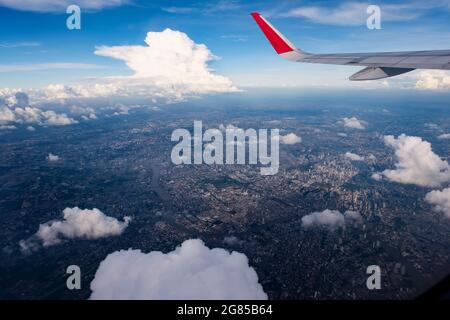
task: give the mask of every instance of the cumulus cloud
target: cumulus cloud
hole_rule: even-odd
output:
[[[96,120],[97,118],[96,111],[91,107],[87,107],[75,105],[71,105],[69,109],[72,114],[80,115],[83,120]]]
[[[281,143],[284,144],[291,145],[299,143],[302,141],[301,137],[298,136],[294,133],[290,133],[284,136],[282,135],[279,136],[280,140]]]
[[[29,98],[27,94],[23,92],[11,92],[7,90],[0,90],[0,97],[3,103],[0,103],[0,124],[30,124],[34,123],[40,125],[68,125],[76,123],[78,122],[64,113],[58,113],[52,110],[43,110],[37,107],[29,105]]]
[[[343,125],[346,127],[356,129],[361,129],[359,130],[365,129],[366,122],[358,119],[359,118],[353,117],[349,117],[351,118],[346,117],[344,118],[343,119]]]
[[[446,182],[450,181],[450,167],[447,161],[443,160],[433,152],[431,144],[419,137],[409,136],[403,134],[396,138],[390,135],[383,138],[386,145],[394,149],[397,162],[395,165],[396,169],[390,170],[386,170],[382,172],[383,176],[392,181],[407,184],[413,184],[426,187],[436,187]]]
[[[426,201],[431,204],[434,205],[434,210],[437,212],[443,213],[447,218],[450,218],[450,188],[447,188],[439,192],[438,190],[432,191],[428,193],[427,194],[425,198]]]
[[[448,71],[438,70],[425,70],[418,73],[417,76],[418,80],[416,81],[415,86],[417,89],[430,90],[441,90],[450,89],[450,74]]]
[[[185,241],[172,252],[166,253],[155,251],[148,253],[144,253],[139,250],[121,250],[108,255],[101,263],[91,284],[92,293],[90,299],[111,299],[164,300],[168,299],[181,300],[195,300],[200,299],[211,300],[222,299],[226,300],[233,299],[266,300],[267,296],[258,282],[258,277],[254,269],[250,266],[247,258],[244,254],[236,252],[229,252],[220,248],[208,249],[201,240],[193,239]]]
[[[51,153],[49,153],[47,157],[47,160],[50,162],[56,162],[60,160],[60,157],[57,155],[55,155]]]
[[[346,152],[344,156],[349,159],[353,161],[363,161],[364,159],[364,157],[354,153],[348,152]]]
[[[446,140],[450,139],[450,133],[444,133],[446,134],[442,134],[437,137],[439,138],[437,139]]]
[[[99,10],[105,8],[110,8],[120,6],[130,2],[129,0],[94,0],[96,1],[88,0],[57,0],[59,1],[51,0],[0,0],[0,6],[22,11],[43,12],[54,12],[65,13],[68,6],[74,4],[80,6],[81,9],[90,10]]]
[[[115,77],[115,81],[125,80],[136,88],[143,86],[169,92],[178,96],[207,93],[228,92],[237,90],[232,84],[231,80],[223,76],[215,74],[208,66],[208,62],[217,59],[204,44],[197,44],[183,32],[166,29],[161,32],[148,32],[145,41],[146,45],[120,46],[98,46],[94,54],[124,61],[127,66],[135,73],[129,77]]]
[[[333,230],[341,227],[345,227],[346,224],[351,224],[358,223],[362,222],[362,218],[359,212],[349,210],[343,213],[337,210],[326,209],[326,210],[319,212],[314,212],[310,214],[306,215],[302,217],[302,226],[305,228],[316,226],[321,226]]]
[[[383,179],[383,175],[381,173],[377,172],[375,174],[374,172],[371,176],[371,178],[377,181],[381,181]]]
[[[107,216],[102,212],[95,208],[91,210],[76,207],[72,208],[67,208],[63,210],[63,220],[50,221],[40,225],[38,230],[34,237],[27,240],[22,240],[20,244],[23,251],[36,246],[36,241],[41,242],[44,247],[55,245],[61,243],[64,238],[69,239],[81,238],[88,239],[95,239],[112,236],[120,235],[128,226],[131,218],[127,216],[124,217],[124,221],[122,222],[112,217]]]

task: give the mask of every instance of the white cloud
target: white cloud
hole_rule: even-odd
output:
[[[145,40],[146,46],[135,45],[131,46],[98,46],[94,54],[124,61],[134,74],[128,77],[113,77],[123,87],[123,80],[128,84],[124,90],[132,88],[142,90],[142,87],[148,89],[157,89],[156,91],[181,97],[185,95],[237,91],[230,79],[212,72],[208,66],[208,62],[217,59],[204,44],[195,44],[185,33],[168,29],[161,32],[148,32]]]
[[[414,86],[418,89],[429,90],[441,90],[450,89],[450,74],[448,71],[438,70],[425,70],[417,73],[417,80]]]
[[[120,6],[131,2],[127,0],[57,0],[59,1],[51,0],[0,0],[0,6],[22,11],[43,12],[56,12],[65,13],[68,6],[74,4],[80,6],[81,9],[90,10],[99,10],[105,8],[110,8]]]
[[[12,125],[0,125],[0,130],[13,130],[18,128]]]
[[[71,118],[64,113],[56,113],[55,111],[51,110],[44,111],[39,108],[29,105],[29,98],[27,94],[23,92],[13,92],[3,89],[5,90],[0,90],[0,100],[3,100],[3,107],[0,103],[0,124],[30,124],[35,123],[41,125],[67,125],[77,123],[73,118]]]
[[[299,143],[302,141],[301,137],[298,136],[294,133],[289,133],[289,134],[282,136],[284,135],[280,135],[280,141],[282,144],[291,145]]]
[[[361,25],[365,25],[368,16],[366,11],[370,3],[352,2],[346,2],[335,7],[329,6],[308,6],[298,7],[290,10],[281,16],[290,17],[296,17],[305,18],[315,23],[334,25],[348,25],[352,26]],[[402,21],[414,19],[420,15],[422,7],[403,4],[384,4],[381,6],[382,12],[382,21]]]
[[[414,184],[419,186],[434,187],[440,186],[443,183],[450,181],[450,167],[447,161],[443,160],[437,155],[433,151],[430,143],[419,137],[409,136],[403,134],[396,138],[390,135],[384,137],[385,144],[395,150],[395,155],[398,161],[395,165],[396,169],[392,170],[386,170],[382,172],[383,176],[393,181],[405,184]]]
[[[50,162],[56,162],[60,160],[60,157],[57,155],[55,155],[51,153],[49,153],[47,157],[47,160]]]
[[[91,107],[86,107],[75,105],[73,105],[69,107],[70,111],[72,114],[81,115],[82,119],[87,120],[96,120],[97,118],[97,116],[94,109]]]
[[[383,179],[383,175],[381,173],[375,172],[377,173],[373,173],[371,176],[371,178],[377,181],[381,181]]]
[[[353,161],[363,161],[364,159],[364,157],[358,155],[350,152],[346,152],[345,155],[345,157]]]
[[[450,133],[444,133],[446,134],[442,134],[438,136],[438,139],[446,140],[450,139]]]
[[[25,241],[23,239],[20,244],[23,251],[36,246],[35,240],[41,241],[44,247],[55,245],[61,243],[64,238],[72,239],[76,238],[95,239],[104,237],[120,235],[127,227],[132,218],[126,216],[122,222],[112,217],[107,216],[102,212],[95,208],[91,210],[76,207],[72,208],[67,208],[63,210],[63,220],[50,221],[40,225],[38,230],[35,236]]]
[[[258,277],[254,269],[249,266],[248,259],[244,254],[236,252],[229,252],[221,248],[208,249],[201,240],[192,239],[185,241],[172,252],[166,253],[155,251],[148,253],[144,253],[139,250],[121,250],[108,255],[101,263],[91,284],[92,293],[90,299],[126,299],[149,300],[195,300],[199,299],[212,300],[222,299],[226,300],[233,299],[266,300],[267,296],[258,282]]]
[[[424,126],[430,129],[435,130],[439,130],[440,128],[438,124],[432,123],[425,123]]]
[[[447,218],[450,218],[450,188],[446,188],[441,191],[436,190],[430,192],[426,194],[425,200],[429,203],[435,206],[434,209],[437,212],[443,213]]]
[[[344,118],[343,119],[343,123],[345,127],[356,129],[361,129],[359,130],[365,129],[366,122],[358,119],[359,118],[353,117],[349,117],[351,118],[346,117]]]
[[[347,223],[350,223],[361,224],[363,221],[361,214],[359,212],[350,210],[347,210],[344,214],[344,216],[346,220]]]
[[[17,107],[9,111],[14,113],[14,118],[13,122],[20,123],[36,123],[42,125],[67,125],[76,123],[78,122],[63,113],[59,114],[52,110],[44,111],[38,108],[34,107],[30,107],[20,108]],[[0,122],[5,119],[0,118]]]
[[[302,217],[302,226],[305,228],[316,226],[322,226],[327,228],[333,230],[340,227],[344,227],[348,223],[358,223],[362,222],[362,218],[359,212],[347,210],[344,214],[337,210],[333,210],[327,209],[321,212],[314,212],[310,214],[306,215]]]

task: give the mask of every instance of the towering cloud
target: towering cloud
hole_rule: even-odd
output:
[[[97,55],[122,60],[132,71],[132,76],[120,76],[101,78],[92,78],[85,84],[70,85],[52,84],[42,89],[31,89],[26,91],[34,101],[49,101],[86,98],[108,98],[115,97],[128,98],[161,99],[165,101],[178,101],[193,95],[230,92],[238,91],[229,78],[215,73],[209,68],[208,63],[217,59],[204,44],[197,44],[183,32],[166,29],[161,32],[148,32],[145,41],[145,45],[117,46],[100,46],[93,52]],[[2,89],[0,96],[9,97],[18,90],[10,89]]]
[[[121,250],[108,255],[101,263],[91,284],[91,299],[158,299],[162,300],[171,299],[179,300],[214,299],[252,299],[263,300],[268,298],[258,281],[258,277],[254,269],[249,266],[247,257],[241,253],[228,251],[218,248],[210,249],[200,240],[191,239],[184,242],[172,252],[166,253],[155,251],[148,253],[143,253],[139,250]]]
[[[126,91],[146,87],[150,89],[155,89],[159,92],[181,96],[188,94],[224,92],[237,91],[230,79],[220,75],[214,74],[208,66],[208,62],[216,58],[204,44],[196,44],[183,32],[166,29],[161,32],[148,32],[145,40],[146,46],[135,45],[131,46],[101,46],[96,49],[95,54],[124,61],[134,73],[131,77],[115,77],[122,87],[126,85],[120,80],[126,80],[127,84],[123,89]]]
[[[436,187],[446,182],[450,181],[450,167],[447,161],[443,160],[437,155],[433,151],[430,143],[419,137],[409,136],[403,134],[396,138],[390,135],[383,138],[386,145],[394,149],[397,162],[395,165],[396,169],[383,171],[382,174],[389,180],[405,184],[413,184],[426,187]]]

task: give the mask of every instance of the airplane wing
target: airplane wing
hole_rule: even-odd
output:
[[[367,67],[348,78],[353,81],[358,80],[372,80],[390,77],[405,73],[417,69],[431,69],[450,70],[450,50],[410,51],[400,52],[360,53],[324,54],[312,54],[297,48],[262,16],[258,13],[254,12],[252,16],[267,38],[277,53],[283,58],[287,60],[299,62],[342,65],[361,66]]]

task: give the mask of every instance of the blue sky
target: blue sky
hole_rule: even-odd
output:
[[[130,75],[130,71],[122,61],[100,56],[94,54],[95,47],[101,45],[142,45],[148,31],[161,31],[168,28],[184,32],[197,43],[204,43],[220,60],[212,62],[210,66],[218,73],[227,76],[238,86],[265,86],[269,87],[323,85],[340,87],[356,85],[346,80],[357,68],[341,66],[327,66],[292,63],[278,58],[249,15],[253,11],[260,11],[297,46],[307,51],[320,53],[331,52],[392,51],[432,49],[450,49],[450,0],[416,1],[377,1],[369,3],[380,5],[382,12],[382,30],[369,30],[366,26],[365,2],[359,1],[263,1],[234,1],[230,0],[186,1],[99,0],[94,2],[73,0],[66,3],[78,3],[82,11],[82,30],[67,30],[66,23],[65,2],[45,0],[0,0],[0,87],[38,87],[53,83],[75,83],[89,77]]]

